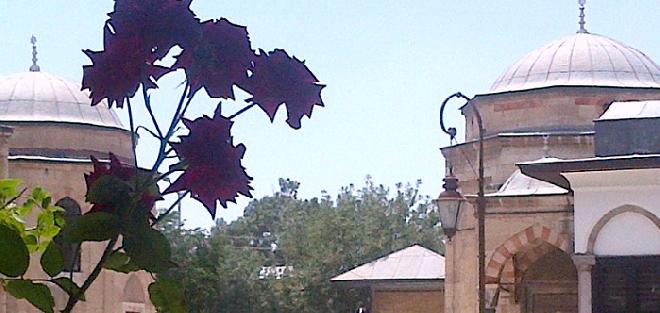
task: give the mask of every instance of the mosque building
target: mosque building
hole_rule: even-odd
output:
[[[48,191],[56,204],[66,210],[65,217],[70,221],[90,209],[91,205],[85,202],[86,187],[83,174],[93,171],[89,155],[106,160],[110,150],[125,162],[132,162],[131,133],[124,127],[116,114],[105,102],[92,107],[88,92],[81,91],[80,85],[49,73],[43,72],[37,64],[35,40],[33,36],[33,63],[28,72],[0,77],[0,175],[4,178],[18,178],[29,189],[39,186]],[[124,274],[103,270],[99,277],[86,293],[86,300],[78,303],[73,312],[134,313],[155,312],[150,301],[146,290],[152,278],[145,272]],[[102,254],[104,247],[103,243],[83,243],[81,247],[65,247],[67,270],[60,275],[72,275],[74,281],[80,285],[90,273]],[[0,290],[0,313],[27,313],[40,312],[25,300],[18,300]],[[55,299],[56,311],[64,307],[68,296],[60,289],[52,286],[51,291]],[[34,259],[26,276],[31,278],[48,277],[39,269],[38,259]]]
[[[465,118],[465,142],[440,149],[446,160],[446,171],[456,175],[462,195],[476,195],[478,188],[477,170],[479,129],[474,110],[479,112],[483,121],[485,208],[485,259],[486,307],[497,312],[517,313],[562,312],[660,312],[660,135],[660,66],[642,52],[617,40],[587,31],[582,13],[578,31],[528,53],[502,72],[487,92],[475,96],[460,109]],[[478,231],[475,210],[471,207],[462,211],[456,234],[446,243],[444,293],[444,312],[478,312]],[[476,196],[467,196],[472,204]]]

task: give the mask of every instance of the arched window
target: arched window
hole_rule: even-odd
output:
[[[70,272],[80,272],[81,264],[81,257],[80,244],[73,244],[64,241],[61,236],[56,236],[55,241],[62,250],[65,262],[65,271]],[[57,201],[55,205],[65,209],[64,217],[67,224],[70,224],[81,215],[81,209],[76,201],[69,197],[65,197]]]
[[[140,313],[145,312],[146,308],[145,307],[146,298],[144,293],[145,287],[138,276],[136,274],[132,274],[127,281],[124,288],[124,293],[122,299],[122,311],[126,313]]]

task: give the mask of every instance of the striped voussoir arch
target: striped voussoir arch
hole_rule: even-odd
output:
[[[518,263],[518,269],[522,270],[527,268],[546,253],[550,251],[549,247],[555,247],[565,252],[570,255],[570,242],[567,237],[548,227],[535,222],[535,224],[515,234],[508,239],[494,251],[486,268],[486,284],[499,283],[501,276],[513,276],[513,269],[504,270],[507,263],[512,267],[512,262],[506,262],[519,252],[524,252],[523,258]],[[539,241],[547,243],[547,245],[539,245]],[[508,281],[512,277],[506,277]]]

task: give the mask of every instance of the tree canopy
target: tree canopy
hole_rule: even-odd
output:
[[[179,266],[159,276],[158,279],[173,279],[183,284],[186,291],[186,300],[189,312],[352,312],[358,302],[368,298],[367,290],[342,289],[329,283],[331,278],[352,268],[413,244],[419,244],[443,254],[442,234],[437,213],[431,210],[429,198],[418,195],[419,180],[416,184],[397,184],[394,190],[375,184],[368,176],[363,186],[357,189],[353,184],[343,188],[335,198],[324,192],[319,198],[299,199],[297,195],[299,183],[288,179],[280,179],[280,191],[269,196],[254,200],[246,207],[242,217],[230,223],[219,220],[210,231],[178,229],[174,215],[161,227],[173,244],[173,259]],[[270,267],[281,270],[266,271]]]

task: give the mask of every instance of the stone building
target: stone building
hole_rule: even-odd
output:
[[[443,282],[444,278],[444,256],[418,245],[414,245],[391,253],[378,259],[354,268],[331,279],[332,284],[345,288],[368,288],[370,293],[369,301],[365,301],[364,306],[370,313],[442,313],[444,308]]]
[[[20,179],[26,188],[43,187],[51,194],[54,202],[66,210],[66,218],[70,220],[89,210],[90,205],[84,201],[86,188],[83,174],[92,171],[90,155],[106,160],[110,150],[126,163],[132,160],[130,132],[126,130],[113,110],[105,103],[92,107],[88,93],[80,91],[80,85],[51,74],[41,72],[35,60],[29,72],[0,77],[0,176]],[[152,278],[144,272],[127,275],[104,270],[96,281],[86,293],[86,301],[78,303],[74,312],[134,313],[155,312],[147,293],[147,287]],[[75,281],[80,285],[91,271],[105,249],[103,243],[84,243],[80,249],[73,247],[67,248],[67,272],[60,275],[67,275],[71,272]],[[24,300],[17,300],[0,290],[0,313],[17,313],[40,312]],[[38,259],[33,259],[26,278],[48,277],[39,268]],[[52,291],[58,309],[62,309],[66,301],[66,293],[53,286]]]
[[[652,164],[633,172],[615,167],[603,175],[599,166],[590,168],[580,161],[595,158],[595,123],[615,101],[620,110],[633,110],[631,103],[660,99],[660,67],[642,52],[614,39],[588,32],[582,23],[577,33],[561,38],[525,55],[504,71],[487,92],[475,96],[461,109],[465,119],[465,142],[442,148],[447,172],[451,169],[460,182],[461,192],[474,202],[477,186],[477,164],[479,131],[475,118],[475,110],[479,111],[483,119],[486,204],[485,222],[486,274],[486,305],[500,312],[592,312],[591,270],[605,272],[602,277],[614,279],[600,284],[593,295],[594,299],[604,292],[619,293],[619,301],[635,297],[638,305],[633,311],[608,309],[595,302],[593,312],[657,312],[660,307],[660,270],[657,276],[641,275],[628,288],[612,285],[627,277],[615,268],[619,263],[628,268],[644,265],[658,267],[660,228],[658,221],[659,182],[657,156],[645,159]],[[446,246],[445,312],[478,312],[478,241],[476,212],[471,208],[462,211],[457,233]],[[568,175],[571,184],[557,184],[553,180],[532,178],[518,168],[517,164],[550,164],[579,163],[592,176]],[[623,233],[626,223],[630,226],[642,225],[637,237],[624,237],[642,242],[645,249],[618,249],[602,242],[622,242],[611,239]],[[594,227],[602,227],[607,238],[590,251],[587,240]],[[605,256],[626,255],[626,262],[617,262]],[[657,132],[644,135],[658,143],[659,139]],[[626,220],[617,220],[618,213],[625,213]],[[569,170],[562,168],[555,171],[561,175]],[[631,191],[631,186],[639,187],[641,191]],[[624,278],[615,280],[614,272]],[[609,220],[618,222],[613,226],[608,224]]]

